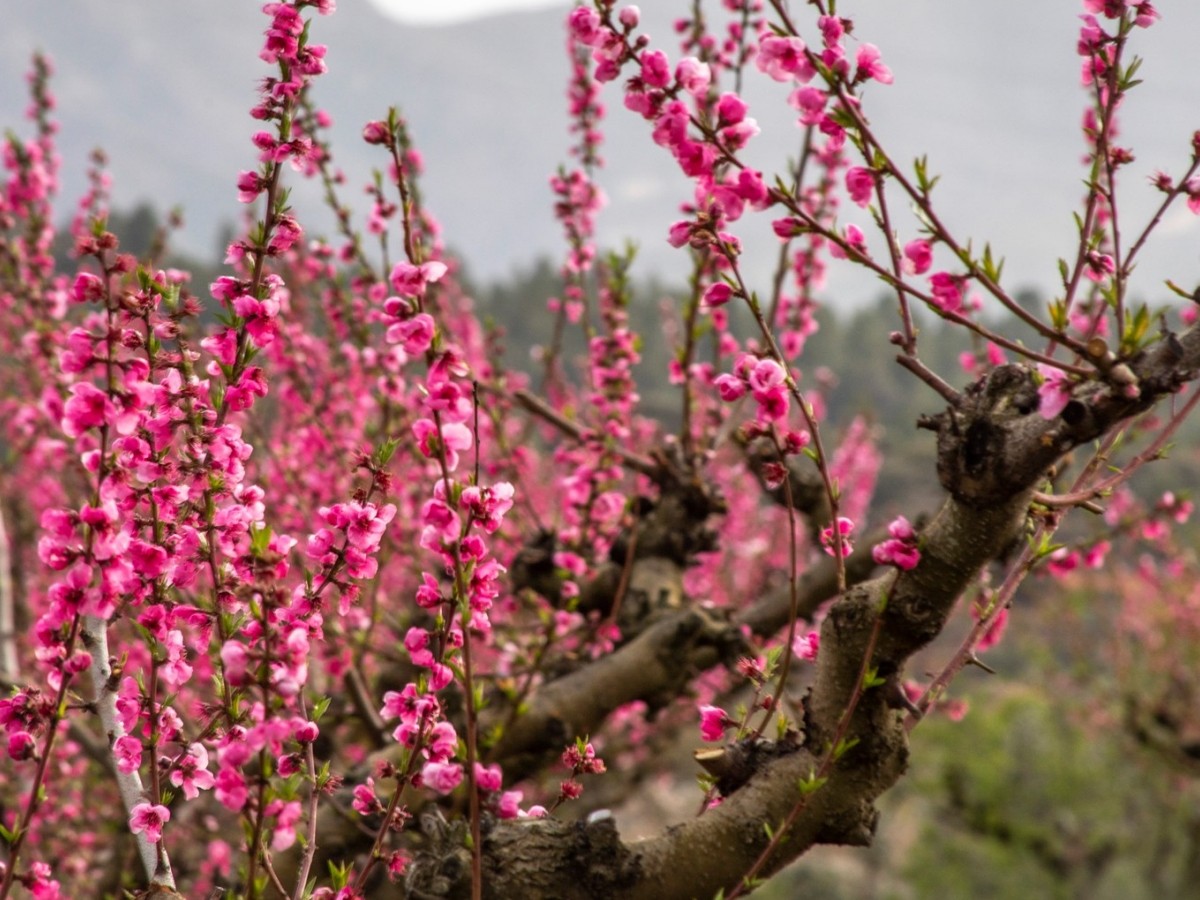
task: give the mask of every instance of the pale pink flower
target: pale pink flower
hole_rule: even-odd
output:
[[[523,792],[518,790],[506,791],[501,794],[497,802],[497,816],[502,819],[510,819],[517,818],[520,814],[520,802],[523,797]]]
[[[685,57],[676,65],[675,79],[681,88],[694,96],[702,96],[706,92],[711,81],[711,71],[708,65],[695,57]]]
[[[811,662],[815,662],[819,650],[820,638],[819,631],[811,630],[805,634],[796,633],[791,646],[792,652],[797,658]]]
[[[786,37],[769,34],[761,40],[755,62],[758,68],[776,81],[785,82],[794,78],[802,82],[807,82],[815,76],[815,69],[807,57],[805,43],[798,37]]]
[[[171,773],[170,780],[173,785],[182,788],[184,795],[187,799],[196,799],[200,790],[208,790],[214,786],[215,778],[208,768],[208,753],[203,744],[197,742],[190,745],[186,754],[182,756]]]
[[[137,770],[141,765],[143,747],[141,741],[131,735],[123,735],[115,740],[112,748],[117,768],[121,773],[128,774]]]
[[[1037,367],[1042,379],[1038,392],[1040,400],[1039,405],[1039,413],[1045,420],[1051,420],[1057,417],[1070,401],[1070,384],[1067,378],[1067,374],[1060,369],[1044,364],[1039,363]]]
[[[853,551],[850,538],[855,528],[853,521],[845,517],[839,517],[836,522],[837,534],[840,538],[841,556],[846,557]],[[837,555],[838,543],[835,539],[834,526],[830,525],[823,529],[820,535],[820,541],[826,553],[832,556]]]
[[[429,762],[422,768],[421,777],[423,783],[438,793],[445,795],[451,793],[461,782],[463,775],[463,770],[461,765],[455,763]]]
[[[430,261],[417,266],[407,262],[397,263],[393,268],[389,279],[393,289],[397,294],[407,297],[418,297],[424,294],[428,284],[439,281],[447,271],[447,265],[439,261]]]
[[[884,84],[892,84],[893,76],[889,68],[882,63],[880,51],[874,44],[864,43],[859,48],[856,56],[857,70],[855,74],[855,81],[861,81],[872,79]]]

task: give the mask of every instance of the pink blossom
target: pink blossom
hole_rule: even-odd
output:
[[[223,767],[217,773],[214,794],[219,802],[232,811],[236,812],[241,810],[246,804],[249,798],[248,789],[243,778],[237,771]]]
[[[447,265],[439,261],[430,261],[417,266],[407,262],[400,262],[393,267],[389,280],[394,291],[398,294],[405,297],[418,297],[424,294],[428,284],[439,281],[447,271]]]
[[[200,790],[208,790],[214,786],[215,778],[208,769],[208,753],[203,744],[197,742],[189,745],[187,752],[178,760],[170,775],[170,782],[177,787],[181,787],[186,798],[195,800]]]
[[[674,78],[681,88],[694,96],[701,96],[706,92],[711,81],[711,72],[707,64],[694,57],[686,57],[677,64]]]
[[[590,7],[581,6],[574,8],[568,17],[568,26],[574,39],[585,46],[592,46],[598,42],[603,30],[599,14]]]
[[[878,565],[893,565],[904,571],[908,571],[916,567],[920,560],[920,553],[915,544],[893,538],[884,541],[874,547],[871,555]]]
[[[475,767],[475,779],[477,787],[482,791],[493,792],[500,790],[502,783],[502,774],[500,766],[493,764],[488,767],[476,762]]]
[[[448,722],[442,721],[435,724],[432,728],[424,751],[427,757],[434,761],[446,761],[452,758],[457,750],[457,734],[453,726]]]
[[[799,87],[789,95],[788,101],[791,106],[800,112],[800,123],[805,126],[816,125],[821,121],[828,98],[827,94],[817,87],[809,85]]]
[[[126,774],[136,771],[141,765],[143,748],[141,741],[131,735],[123,735],[114,741],[112,750],[118,771]]]
[[[668,237],[668,242],[674,247],[679,248],[690,241],[694,225],[689,219],[676,222],[670,226]]]
[[[815,74],[815,69],[807,57],[805,43],[798,37],[786,37],[769,34],[761,40],[755,62],[758,69],[777,81],[783,82],[795,79],[805,83],[811,80]]]
[[[520,814],[519,804],[524,795],[522,791],[516,791],[507,791],[502,793],[497,801],[497,816],[502,819],[512,819],[517,818]]]
[[[461,765],[455,763],[429,762],[421,769],[421,782],[442,795],[450,794],[461,782],[463,775],[463,769]]]
[[[845,183],[851,200],[861,207],[866,207],[872,198],[875,186],[875,176],[871,169],[863,167],[853,167],[847,170],[845,177]]]
[[[243,171],[237,179],[238,197],[239,201],[245,203],[252,203],[266,187],[266,183],[258,173],[253,171]]]
[[[428,458],[438,458],[439,450],[444,451],[447,468],[451,471],[456,470],[458,463],[458,452],[470,449],[473,444],[472,432],[466,425],[456,422],[442,422],[440,433],[437,426],[431,419],[422,418],[413,423],[412,429],[422,453]]]
[[[1095,251],[1090,251],[1085,259],[1084,275],[1089,279],[1098,283],[1104,281],[1115,272],[1115,262],[1112,256],[1108,254],[1102,254]]]
[[[1008,618],[1008,607],[999,610],[995,615],[991,623],[978,640],[975,649],[980,652],[986,651],[999,643],[1006,629]],[[972,612],[978,617],[978,610],[973,607]]]
[[[411,356],[416,356],[425,352],[431,345],[434,335],[436,326],[432,317],[425,313],[421,313],[411,318],[389,326],[386,336],[389,343],[397,343],[401,344],[405,352]]]
[[[929,279],[931,293],[935,305],[947,312],[957,312],[962,308],[965,286],[965,278],[961,276],[956,276],[944,271],[933,274]]]
[[[819,631],[811,630],[804,634],[796,633],[791,646],[792,653],[799,659],[811,662],[815,662],[819,650],[820,638]]]
[[[891,522],[888,529],[891,537],[873,548],[872,555],[875,562],[881,565],[893,565],[906,572],[917,566],[921,557],[917,544],[917,535],[914,528],[902,515]]]
[[[1037,367],[1042,380],[1038,389],[1039,401],[1039,413],[1045,420],[1052,420],[1060,414],[1070,401],[1070,385],[1067,374],[1059,368],[1039,363]]]
[[[7,751],[10,758],[15,761],[21,761],[33,758],[36,753],[36,742],[32,734],[24,730],[19,730],[10,733],[7,744]]]
[[[76,438],[92,428],[100,427],[115,416],[115,409],[108,395],[89,382],[77,382],[71,386],[71,396],[64,405],[61,427],[67,436]]]
[[[105,284],[98,276],[92,273],[84,272],[77,275],[72,286],[71,297],[76,303],[95,302],[103,299],[105,292]]]
[[[364,141],[369,144],[378,145],[386,144],[392,138],[386,122],[377,120],[368,122],[363,128],[362,135]]]
[[[840,538],[840,547],[842,557],[848,556],[853,550],[850,538],[855,528],[853,521],[845,517],[839,517],[836,522],[837,534]],[[838,551],[838,543],[835,538],[834,525],[824,527],[820,535],[820,541],[826,553],[832,556],[836,555]]]
[[[855,81],[861,81],[873,79],[883,84],[892,84],[893,76],[889,68],[882,63],[880,51],[874,44],[864,43],[859,48],[856,55],[857,69],[855,75]]]
[[[576,743],[568,746],[562,755],[563,764],[577,774],[586,773],[597,774],[605,772],[605,766],[602,760],[597,756],[594,745],[589,741],[576,738]]]
[[[741,398],[746,393],[746,383],[741,378],[727,373],[723,373],[714,379],[714,384],[723,401],[732,402]]]
[[[373,778],[368,777],[365,784],[356,785],[353,789],[351,807],[362,816],[378,814],[384,811],[383,805],[375,791],[375,783]]]
[[[715,742],[722,739],[727,728],[732,724],[724,710],[718,707],[707,705],[699,706],[701,735],[703,740],[709,742]]]
[[[135,835],[145,832],[147,839],[154,843],[158,843],[161,839],[163,825],[171,819],[170,809],[161,805],[153,805],[147,802],[142,802],[132,808],[129,823],[130,829]]]
[[[905,245],[903,251],[904,259],[904,268],[906,272],[917,275],[924,274],[932,265],[932,246],[929,240],[923,239],[914,239]]]
[[[716,106],[719,122],[725,125],[732,125],[740,123],[745,119],[748,108],[747,104],[738,94],[731,92],[723,92],[718,100]]]
[[[650,87],[663,88],[667,87],[670,82],[670,64],[667,56],[662,50],[648,50],[641,55],[641,76],[644,83]]]
[[[723,305],[729,301],[733,294],[733,290],[730,285],[723,281],[713,282],[704,292],[703,297],[703,303],[709,307],[718,307]]]
[[[867,257],[867,251],[865,235],[857,225],[851,223],[846,225],[843,234],[843,244],[831,243],[830,250],[831,257],[839,259]]]

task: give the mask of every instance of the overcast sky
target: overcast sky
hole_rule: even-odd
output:
[[[435,0],[370,0],[380,10],[406,24],[445,24],[460,22],[490,14],[523,10],[570,6],[569,0]]]

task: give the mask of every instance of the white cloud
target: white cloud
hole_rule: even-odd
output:
[[[569,0],[369,0],[383,13],[405,24],[426,25],[444,25],[490,15],[522,10],[542,9],[557,7],[567,8],[570,4]]]

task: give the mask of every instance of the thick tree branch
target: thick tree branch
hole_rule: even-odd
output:
[[[979,571],[1021,533],[1032,492],[1049,467],[1069,450],[1104,433],[1194,378],[1200,362],[1200,333],[1194,328],[1182,338],[1169,337],[1128,364],[1135,382],[1094,382],[1081,388],[1062,415],[1049,421],[1039,414],[1033,373],[1021,366],[1000,367],[971,388],[958,406],[939,416],[938,470],[949,497],[921,534],[922,560],[912,572],[886,575],[853,587],[836,602],[824,623],[815,683],[806,703],[804,746],[775,758],[714,810],[648,840],[606,850],[602,871],[573,863],[570,879],[523,897],[592,897],[602,885],[607,897],[664,899],[706,896],[735,885],[768,845],[763,825],[779,826],[800,800],[798,783],[815,771],[858,684],[864,653],[878,616],[883,620],[871,665],[886,686],[866,691],[855,709],[848,734],[859,742],[837,763],[828,782],[810,797],[763,872],[772,872],[819,842],[868,843],[875,825],[874,800],[901,776],[908,756],[899,712],[891,708],[887,684],[897,681],[907,660],[941,631],[957,600]],[[499,897],[522,880],[522,857],[491,835],[484,842],[490,873],[505,873],[488,885],[484,896]],[[552,848],[540,847],[533,866],[554,869],[562,861]],[[565,853],[578,854],[578,848],[564,843]],[[623,874],[613,881],[614,864]],[[501,831],[522,826],[499,825]]]

